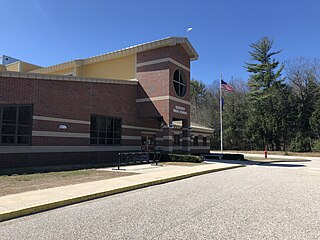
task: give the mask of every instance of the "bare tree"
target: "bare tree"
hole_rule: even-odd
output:
[[[318,86],[319,88],[320,72],[320,63],[319,59],[309,59],[302,57],[291,60],[286,61],[286,69],[287,77],[289,81],[292,86],[294,91],[302,101],[306,102],[308,100],[314,100],[318,97],[319,91]]]
[[[291,60],[286,62],[286,68],[287,78],[293,90],[296,100],[297,107],[296,118],[297,129],[295,150],[300,151],[310,151],[312,145],[313,129],[310,123],[312,114],[316,109],[318,101],[320,97],[320,88],[319,84],[320,74],[320,61],[317,59],[309,59],[301,57],[296,59]]]

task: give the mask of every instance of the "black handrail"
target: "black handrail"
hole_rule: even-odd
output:
[[[120,170],[120,166],[124,166],[137,164],[144,163],[156,163],[157,166],[161,158],[161,152],[159,151],[151,151],[149,152],[120,152],[118,155],[118,166],[117,170]]]

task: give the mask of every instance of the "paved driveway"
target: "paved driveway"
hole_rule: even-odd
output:
[[[309,160],[320,161],[320,157],[311,157],[305,156],[307,157],[299,156],[290,156],[280,155],[276,155],[268,154],[268,158],[272,158],[287,159],[305,159]],[[258,157],[263,158],[265,157],[264,154],[256,154],[246,153],[242,153],[246,156],[253,157]],[[232,153],[231,151],[230,153]]]
[[[0,239],[309,239],[320,239],[320,161],[286,164],[280,163],[264,165],[253,165],[242,168],[204,175],[166,184],[112,196],[101,199],[58,209],[22,218],[0,223]]]

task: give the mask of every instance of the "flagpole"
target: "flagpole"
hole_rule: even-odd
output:
[[[222,74],[220,74],[220,133],[221,149],[221,153],[223,153],[223,131],[222,116],[222,93],[221,84],[222,78]]]

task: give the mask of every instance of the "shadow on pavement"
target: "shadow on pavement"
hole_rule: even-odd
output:
[[[304,164],[288,163],[270,162],[264,162],[244,160],[245,161],[237,160],[226,160],[220,159],[222,160],[216,159],[211,159],[209,160],[204,160],[205,163],[219,163],[234,164],[253,165],[263,166],[282,167],[305,167],[305,165]]]

